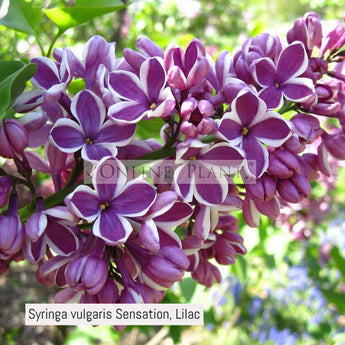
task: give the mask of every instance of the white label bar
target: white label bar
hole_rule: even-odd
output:
[[[203,325],[203,304],[25,304],[25,325],[115,325],[119,326],[124,325]]]

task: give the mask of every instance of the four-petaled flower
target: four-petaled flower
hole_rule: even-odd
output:
[[[135,123],[143,118],[162,117],[167,117],[174,108],[176,103],[175,99],[170,88],[166,86],[167,78],[161,57],[147,59],[142,63],[140,68],[139,77],[132,72],[121,70],[111,72],[109,78],[109,89],[113,91],[122,101],[114,104],[109,107],[108,116],[117,123]]]
[[[256,60],[253,64],[253,76],[255,80],[263,89],[259,91],[259,97],[266,102],[267,108],[271,109],[275,109],[283,105],[283,96],[289,100],[296,102],[303,102],[309,99],[314,93],[313,81],[309,78],[301,77],[308,67],[308,58],[304,46],[299,42],[294,42],[285,48],[280,54],[276,66],[271,59],[266,57]]]
[[[191,140],[181,143],[177,147],[175,164],[178,166],[174,172],[173,185],[176,193],[186,201],[191,202],[195,198],[200,204],[212,206],[221,204],[225,199],[228,193],[228,185],[229,183],[227,175],[234,174],[240,169],[243,164],[243,154],[240,149],[233,147],[227,143],[219,143],[214,145],[204,144],[197,140]]]
[[[120,245],[125,242],[133,230],[132,226],[128,218],[143,216],[149,209],[155,200],[156,196],[156,191],[150,184],[142,180],[132,180],[126,184],[127,177],[126,170],[123,164],[115,158],[111,157],[105,157],[98,164],[93,174],[92,179],[94,190],[88,186],[82,185],[78,186],[72,193],[65,198],[65,202],[68,208],[75,214],[86,221],[93,222],[92,231],[94,235],[103,239],[108,245]]]
[[[84,90],[76,94],[71,103],[71,111],[76,120],[65,118],[58,119],[51,131],[50,136],[51,142],[62,151],[68,153],[75,152],[81,149],[81,155],[83,159],[90,161],[98,161],[106,156],[115,156],[117,153],[117,146],[123,146],[129,143],[135,131],[135,125],[118,125],[109,120],[105,121],[106,117],[106,109],[101,99],[91,91]]]
[[[232,103],[230,112],[225,113],[219,123],[217,136],[233,145],[239,145],[245,153],[246,165],[250,173],[256,177],[260,177],[268,167],[269,159],[268,151],[264,144],[274,147],[280,146],[291,136],[291,128],[289,122],[282,118],[281,115],[273,111],[268,111],[264,102],[251,92],[246,92],[239,95]]]

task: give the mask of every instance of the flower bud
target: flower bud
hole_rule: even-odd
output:
[[[106,282],[108,274],[108,269],[106,264],[103,260],[98,258],[94,256],[88,255],[90,256],[79,256],[70,263],[67,267],[65,272],[66,278],[67,283],[73,288],[80,290],[86,290],[90,294],[95,294],[101,290]]]
[[[18,215],[18,197],[16,193],[12,193],[10,197],[8,209],[6,215],[0,217],[0,260],[6,260],[12,255],[18,252],[22,247],[24,239],[24,233],[23,226]]]
[[[331,134],[326,133],[322,136],[323,142],[327,149],[329,153],[337,159],[341,160],[345,159],[345,149],[344,151],[345,143],[345,135],[344,131],[338,131],[337,133]]]
[[[22,124],[18,121],[14,119],[5,119],[3,122],[5,132],[9,143],[15,152],[22,154],[24,150],[28,145],[28,134],[26,130]]]
[[[264,173],[259,179],[257,179],[255,183],[247,184],[246,186],[246,190],[249,196],[253,199],[264,201],[262,200],[269,200],[273,198],[276,192],[276,182],[274,178],[270,175],[268,173]]]
[[[311,188],[308,179],[304,175],[299,173],[295,173],[291,178],[287,179],[280,180],[278,183],[278,191],[281,197],[287,201],[293,203],[297,203],[301,201],[311,193]]]
[[[281,179],[289,178],[295,173],[293,172],[298,172],[300,168],[298,160],[296,156],[292,153],[288,151],[284,150],[278,150],[270,154],[269,161],[268,172],[273,175]]]

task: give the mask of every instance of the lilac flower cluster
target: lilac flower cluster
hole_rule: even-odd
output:
[[[228,51],[221,51],[215,61],[207,54],[205,46],[194,38],[185,49],[172,44],[164,51],[148,38],[140,38],[137,43],[138,50],[124,49],[122,57],[115,57],[115,43],[107,43],[101,36],[94,36],[87,43],[80,59],[68,48],[54,50],[53,59],[46,57],[34,57],[31,62],[37,64],[37,72],[31,81],[34,89],[19,96],[14,105],[15,110],[22,115],[16,119],[5,119],[0,125],[0,155],[7,159],[1,170],[0,189],[1,207],[9,206],[0,217],[0,271],[6,271],[11,261],[25,259],[38,265],[37,279],[47,286],[55,285],[62,289],[56,296],[56,302],[78,301],[108,303],[159,302],[169,288],[189,271],[196,281],[207,286],[221,281],[221,274],[214,262],[224,265],[234,264],[236,255],[246,253],[242,238],[238,233],[238,220],[231,212],[241,210],[248,225],[257,227],[260,213],[276,219],[279,215],[281,203],[298,203],[311,193],[310,181],[316,179],[320,173],[329,175],[328,153],[338,159],[345,159],[345,67],[343,45],[345,41],[344,27],[340,21],[329,33],[323,33],[320,18],[313,12],[296,21],[287,35],[287,44],[283,44],[277,36],[262,34],[246,41],[241,49],[232,56]],[[166,183],[153,183],[144,176],[130,176],[123,161],[143,159],[165,164],[167,160],[173,161],[173,177]],[[140,138],[135,134],[140,123],[161,120],[161,142],[153,138]],[[85,162],[93,164],[92,181],[84,182]],[[40,184],[35,181],[36,172],[44,174],[50,183]],[[318,151],[310,152],[309,147],[316,142]],[[225,173],[232,166],[239,174]],[[327,118],[332,118],[332,127],[328,126]]]

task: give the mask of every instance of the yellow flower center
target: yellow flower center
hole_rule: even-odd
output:
[[[91,145],[93,144],[93,140],[89,138],[87,138],[86,137],[85,142]]]
[[[103,211],[110,206],[108,202],[102,202],[104,203],[100,203],[99,207],[100,207],[102,211]]]
[[[243,136],[246,136],[248,134],[249,130],[245,127],[243,127],[241,132]]]
[[[157,106],[157,104],[156,103],[152,103],[150,106],[150,110],[154,110]]]

